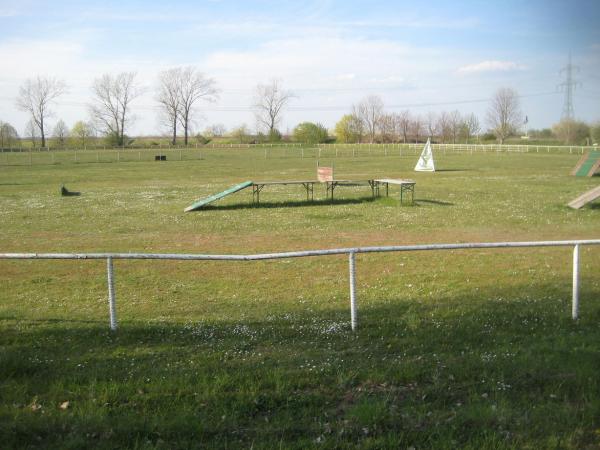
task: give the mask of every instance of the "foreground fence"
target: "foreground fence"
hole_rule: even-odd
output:
[[[352,331],[356,330],[357,324],[356,265],[356,254],[365,253],[419,251],[440,250],[480,249],[503,248],[559,247],[573,247],[572,309],[572,319],[577,320],[579,316],[579,257],[580,247],[586,245],[600,245],[600,239],[586,240],[513,242],[438,244],[370,247],[343,248],[322,250],[315,250],[245,255],[170,254],[136,253],[0,253],[0,259],[73,259],[77,260],[90,259],[94,260],[105,259],[107,263],[107,276],[110,328],[113,331],[117,329],[116,297],[114,282],[114,273],[113,260],[117,259],[140,260],[180,260],[197,261],[201,260],[224,261],[251,261],[323,256],[347,254],[349,261],[350,320]]]

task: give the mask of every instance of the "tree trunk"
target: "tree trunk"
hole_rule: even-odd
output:
[[[44,128],[44,124],[43,115],[40,120],[40,124],[41,142],[41,147],[44,148],[45,146],[45,137]]]
[[[188,118],[187,113],[186,116],[184,118],[184,125],[183,123],[184,129],[184,143],[186,147],[188,143]]]
[[[172,145],[175,146],[176,144],[176,133],[177,125],[176,127],[177,121],[177,117],[175,116],[173,120],[173,132]]]

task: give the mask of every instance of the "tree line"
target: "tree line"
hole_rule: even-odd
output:
[[[370,95],[353,105],[348,113],[342,116],[335,126],[332,137],[327,129],[319,123],[303,122],[295,127],[291,136],[296,142],[319,143],[334,140],[341,143],[367,143],[416,142],[428,138],[441,143],[461,143],[479,139],[484,128],[475,114],[462,114],[458,111],[429,112],[423,115],[414,114],[408,110],[397,112],[387,112],[380,96]],[[103,137],[108,145],[126,146],[129,140],[127,132],[133,120],[132,103],[146,91],[140,87],[134,72],[123,72],[115,75],[105,74],[93,81],[91,88],[91,100],[87,107],[90,119],[76,122],[70,130],[63,120],[57,120],[50,134],[58,145],[64,146],[68,138],[77,140],[83,146],[92,138]],[[183,133],[184,144],[188,145],[200,102],[216,102],[219,98],[219,90],[215,80],[206,76],[193,67],[167,69],[158,75],[153,95],[159,110],[160,122],[168,132],[173,146],[177,143],[179,133]],[[277,142],[283,138],[279,127],[286,107],[297,96],[284,88],[278,79],[255,87],[252,107],[256,122],[256,135],[244,124],[229,131],[228,136],[240,142],[263,141]],[[25,136],[45,148],[49,132],[48,119],[53,116],[52,108],[60,97],[68,91],[65,81],[50,77],[38,76],[23,82],[15,102],[18,109],[27,113],[30,118],[24,130]],[[518,93],[512,88],[500,88],[493,96],[487,109],[485,138],[493,137],[500,143],[521,132],[528,122],[521,110]],[[550,130],[532,130],[532,137],[557,139],[567,144],[597,142],[600,138],[600,125],[591,126],[577,120],[562,120]],[[7,147],[20,138],[16,130],[10,123],[0,121],[0,148]],[[194,136],[201,142],[227,134],[224,125],[214,125]]]

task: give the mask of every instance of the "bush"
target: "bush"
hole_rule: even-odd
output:
[[[280,131],[276,129],[274,129],[269,132],[268,139],[269,142],[280,142],[282,139],[282,135]]]
[[[299,142],[311,144],[323,143],[327,142],[328,138],[328,133],[326,128],[322,125],[309,122],[303,122],[296,126],[293,132],[294,140]]]
[[[198,144],[203,145],[208,144],[211,140],[211,139],[199,133],[198,132],[195,136],[195,139]]]
[[[112,132],[105,135],[104,139],[106,146],[117,147],[121,147],[125,145],[130,145],[134,140],[130,139],[127,135],[123,136],[122,141],[119,133]]]

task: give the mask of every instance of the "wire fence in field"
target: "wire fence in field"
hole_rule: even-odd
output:
[[[20,147],[0,149],[0,165],[38,165],[129,162],[198,160],[213,157],[225,157],[235,152],[238,157],[253,159],[294,159],[389,157],[416,156],[423,150],[423,144],[405,144],[399,143],[377,144],[326,144],[304,145],[287,143],[275,144],[218,144],[179,146],[170,146],[164,145],[148,148],[119,148],[93,147],[77,149],[21,148]],[[439,155],[468,154],[534,153],[539,154],[562,154],[581,155],[588,151],[596,149],[596,147],[572,146],[559,146],[492,144],[432,144],[433,151]]]
[[[571,315],[573,320],[577,320],[579,316],[580,266],[580,247],[587,245],[600,245],[600,239],[585,240],[551,241],[472,243],[444,244],[430,244],[395,246],[340,248],[334,249],[312,250],[259,254],[239,255],[177,254],[123,253],[0,253],[0,259],[20,260],[43,259],[62,260],[66,259],[79,260],[106,260],[110,327],[113,331],[117,329],[117,319],[115,279],[113,260],[117,259],[138,260],[170,260],[193,261],[258,261],[338,255],[347,255],[349,264],[350,323],[352,331],[356,330],[358,321],[357,317],[356,260],[356,254],[373,253],[429,251],[472,249],[525,248],[544,247],[573,247],[572,270],[572,300]]]

